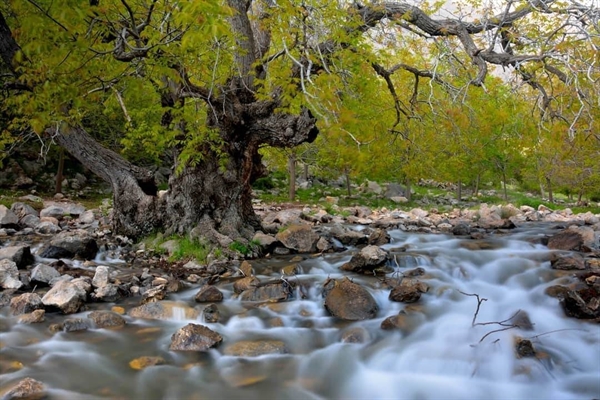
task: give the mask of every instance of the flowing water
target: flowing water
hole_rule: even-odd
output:
[[[252,399],[570,399],[600,399],[600,329],[598,325],[566,317],[557,300],[544,294],[546,287],[567,281],[569,274],[550,270],[549,250],[534,239],[548,232],[546,227],[529,226],[504,236],[494,236],[473,246],[474,241],[443,235],[430,235],[391,231],[392,242],[384,246],[394,257],[397,272],[420,266],[426,273],[420,278],[431,287],[415,305],[388,301],[389,290],[378,277],[351,275],[352,279],[369,290],[379,305],[377,319],[347,323],[330,317],[324,309],[320,288],[326,279],[343,277],[339,267],[351,257],[353,251],[310,257],[300,263],[304,273],[289,279],[304,283],[305,290],[298,289],[297,300],[282,303],[250,304],[233,299],[232,282],[220,284],[226,300],[218,305],[222,317],[220,323],[202,323],[202,315],[195,320],[186,319],[185,308],[194,305],[195,288],[170,296],[178,304],[170,320],[162,321],[127,318],[128,326],[117,330],[98,329],[80,332],[50,334],[48,325],[64,317],[48,314],[44,324],[19,325],[6,307],[0,313],[0,388],[29,376],[45,383],[55,399]],[[168,350],[172,333],[191,322],[204,324],[225,337],[222,345],[205,353],[172,352]],[[237,341],[255,339],[281,340],[288,353],[247,358],[224,355],[223,349]],[[496,324],[472,325],[478,304],[477,297],[466,294],[478,294],[482,299],[475,323],[506,321],[519,310],[525,310],[533,325],[533,330],[506,327]],[[279,268],[290,263],[289,258],[254,261],[253,266],[261,280],[280,278]],[[167,364],[139,370],[130,369],[129,361],[141,356],[161,356]],[[515,351],[516,338],[530,339],[536,352],[534,357],[519,357]],[[404,320],[399,330],[381,330],[381,321],[402,311]],[[357,327],[363,343],[344,343],[341,339],[344,332]],[[106,304],[93,306],[111,308]]]

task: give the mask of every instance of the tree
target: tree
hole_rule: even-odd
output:
[[[223,245],[234,239],[247,240],[260,225],[251,205],[251,183],[264,173],[258,150],[263,146],[287,148],[314,141],[319,133],[317,121],[324,126],[340,123],[332,116],[345,112],[332,107],[347,95],[346,88],[364,88],[353,91],[354,101],[368,105],[374,87],[387,87],[397,119],[390,130],[398,132],[406,120],[416,117],[413,109],[399,98],[393,76],[398,69],[409,72],[415,80],[410,89],[416,96],[423,81],[453,89],[456,67],[460,66],[462,83],[477,87],[484,86],[490,63],[513,71],[542,94],[541,108],[546,116],[565,117],[555,105],[552,87],[567,91],[584,71],[567,69],[573,48],[597,49],[598,9],[569,1],[561,3],[550,0],[512,1],[502,10],[473,9],[475,14],[443,17],[437,11],[401,2],[370,2],[363,4],[317,0],[287,1],[257,0],[164,0],[12,0],[0,7],[0,52],[4,69],[2,85],[10,93],[3,105],[21,115],[20,123],[37,133],[51,137],[90,170],[111,184],[114,193],[114,231],[136,237],[156,229],[200,235]],[[116,100],[125,115],[126,133],[121,145],[156,146],[155,152],[173,154],[174,172],[170,179],[168,192],[160,197],[151,171],[127,161],[123,156],[100,145],[81,123],[91,108],[111,99]],[[431,54],[421,66],[404,62],[386,67],[386,58],[405,37],[424,43],[421,49]],[[544,86],[557,80],[561,85]]]

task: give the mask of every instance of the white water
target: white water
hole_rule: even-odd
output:
[[[222,323],[205,324],[225,337],[223,345],[204,354],[187,354],[168,351],[171,334],[192,320],[186,320],[184,308],[176,307],[170,321],[129,320],[125,329],[115,331],[101,330],[50,335],[46,325],[19,326],[5,307],[0,315],[0,388],[28,375],[50,386],[53,398],[81,398],[198,399],[244,398],[303,399],[587,399],[600,398],[600,329],[598,325],[566,317],[556,299],[544,295],[545,288],[563,280],[550,270],[545,247],[524,241],[540,234],[532,230],[487,242],[489,250],[469,250],[462,247],[462,240],[442,235],[421,235],[392,231],[393,242],[385,246],[405,265],[423,267],[427,273],[420,279],[429,284],[430,289],[417,304],[408,305],[388,301],[389,292],[376,277],[349,275],[372,293],[380,308],[377,318],[369,321],[345,322],[332,319],[323,308],[320,288],[325,279],[345,276],[338,268],[352,253],[326,255],[301,262],[305,274],[291,279],[313,284],[304,293],[308,298],[281,303],[258,306],[233,300],[231,282],[220,286],[227,299],[218,306],[222,316]],[[223,355],[223,348],[237,340],[270,339],[284,341],[289,354],[263,356],[250,359]],[[532,330],[511,329],[490,334],[498,325],[472,325],[478,299],[459,292],[475,294],[487,299],[481,305],[476,322],[496,322],[508,319],[519,310],[525,310],[534,326]],[[134,372],[128,366],[129,361],[140,356],[162,356],[168,364]],[[379,328],[382,320],[403,310],[406,314],[406,325],[402,330],[386,331]],[[519,358],[514,351],[515,337],[531,339],[538,357]],[[340,340],[343,331],[357,327],[362,328],[367,339],[363,344],[344,344]],[[266,277],[259,274],[266,266],[275,271],[286,262],[261,261],[254,264],[262,281],[279,277],[278,271]],[[174,299],[193,306],[196,288],[176,295]],[[24,366],[19,369],[9,367],[14,360]],[[407,252],[395,252],[401,247],[407,247]]]

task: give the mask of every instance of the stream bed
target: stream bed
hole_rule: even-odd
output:
[[[549,250],[536,239],[548,232],[545,226],[527,225],[509,232],[479,241],[442,234],[420,234],[390,230],[391,243],[381,246],[393,256],[391,279],[409,269],[423,268],[426,273],[418,278],[430,287],[417,302],[409,304],[389,301],[390,291],[382,276],[366,276],[341,271],[339,267],[350,259],[356,248],[339,253],[304,256],[299,262],[301,273],[284,279],[298,283],[294,300],[277,303],[242,302],[234,296],[233,280],[215,284],[224,293],[224,301],[216,304],[221,315],[219,323],[206,323],[202,314],[193,319],[185,311],[198,305],[193,301],[199,285],[168,296],[173,316],[163,320],[132,318],[126,312],[140,303],[133,297],[118,303],[92,303],[89,310],[68,317],[85,317],[91,310],[123,307],[127,324],[121,329],[92,329],[75,332],[50,332],[49,326],[66,318],[58,313],[47,313],[45,323],[20,325],[8,306],[0,309],[0,396],[9,386],[28,376],[44,383],[51,399],[466,399],[600,399],[600,324],[567,317],[557,299],[546,294],[547,287],[568,282],[573,272],[550,269]],[[366,288],[378,303],[377,318],[360,321],[344,321],[330,316],[323,306],[322,287],[326,280],[346,277]],[[202,324],[223,336],[223,344],[206,352],[170,352],[171,335],[189,323]],[[282,342],[284,351],[255,357],[231,356],[227,349],[238,341]],[[257,277],[262,281],[281,278],[280,268],[290,264],[291,255],[251,261]],[[142,369],[131,368],[130,361],[140,357],[161,357],[163,363]],[[382,322],[392,315],[399,315],[395,329],[381,329]],[[525,339],[534,347],[529,353],[518,353],[516,344]],[[527,315],[531,324],[513,324],[516,314]]]

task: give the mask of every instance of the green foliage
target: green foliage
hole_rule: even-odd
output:
[[[259,247],[260,246],[260,242],[253,240],[246,244],[239,241],[234,241],[229,245],[229,249],[233,251],[237,252],[245,256],[247,256],[251,254],[256,251]]]
[[[165,242],[173,240],[177,243],[173,251],[169,258],[169,262],[193,259],[199,262],[206,262],[207,259],[212,250],[212,247],[205,243],[196,239],[192,239],[176,235],[164,236],[160,233],[156,233],[145,238],[140,242],[148,249],[159,255],[166,255],[167,250],[161,247]]]

